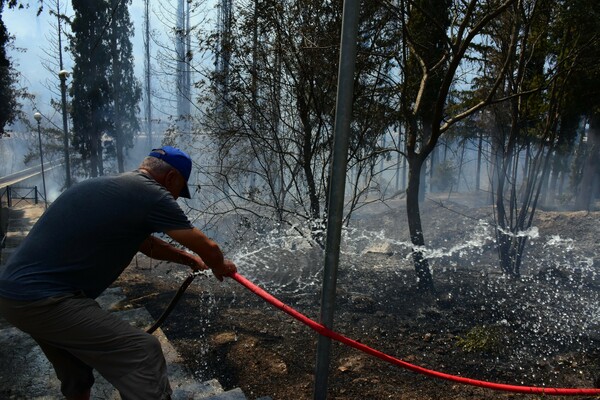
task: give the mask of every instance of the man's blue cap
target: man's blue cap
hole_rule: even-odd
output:
[[[183,151],[177,148],[169,146],[164,146],[158,149],[154,149],[150,152],[149,156],[158,158],[164,161],[180,172],[180,174],[184,177],[186,184],[182,189],[179,195],[180,197],[191,198],[187,183],[191,173],[192,165],[192,161],[189,155]]]

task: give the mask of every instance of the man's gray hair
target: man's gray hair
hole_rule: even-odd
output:
[[[165,174],[172,170],[176,170],[171,165],[164,161],[156,157],[150,156],[146,156],[143,160],[138,168],[142,169],[146,169],[159,175]]]

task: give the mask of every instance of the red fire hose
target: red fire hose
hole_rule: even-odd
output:
[[[238,273],[235,273],[230,277],[235,280],[266,301],[276,307],[308,326],[320,334],[374,356],[388,362],[421,374],[464,384],[496,390],[518,393],[550,395],[577,396],[589,396],[600,395],[600,389],[592,388],[549,388],[502,384],[472,379],[448,374],[433,370],[428,369],[409,363],[388,355],[342,335],[337,333],[314,321],[282,302],[264,290],[254,284]]]

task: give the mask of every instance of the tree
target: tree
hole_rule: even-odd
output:
[[[341,22],[341,3],[301,0],[280,2],[254,1],[239,6],[231,23],[231,31],[221,33],[225,43],[218,54],[223,66],[212,78],[215,105],[214,112],[206,116],[204,122],[210,125],[220,152],[214,161],[219,167],[218,174],[225,186],[224,191],[240,210],[278,221],[295,224],[299,221],[308,221],[314,238],[319,238],[327,211],[324,207],[327,195],[333,130]],[[378,3],[369,3],[363,8],[361,18],[361,40],[357,64],[355,116],[351,134],[350,168],[363,171],[362,177],[368,182],[373,173],[373,161],[381,152],[376,145],[391,123],[394,109],[387,104],[386,88],[390,87],[386,79],[391,63],[382,54],[384,45],[389,46],[390,27],[386,28],[384,8]],[[355,184],[350,205],[353,210],[359,198],[366,195],[368,189]],[[215,170],[206,175],[215,175]]]
[[[402,83],[400,107],[402,117],[405,122],[407,140],[406,153],[409,169],[406,204],[411,242],[419,249],[425,245],[419,207],[419,201],[423,194],[422,183],[424,169],[423,164],[434,148],[440,134],[438,126],[441,121],[435,121],[436,107],[440,107],[439,102],[444,102],[450,88],[446,87],[446,93],[440,92],[444,77],[448,70],[448,61],[445,55],[445,44],[450,21],[448,16],[450,1],[417,0],[408,4],[406,9],[399,10],[403,22],[407,15],[407,24],[402,24],[408,47],[408,54],[403,60],[404,79]],[[413,250],[413,258],[419,287],[424,290],[433,290],[433,283],[428,263],[420,250]],[[419,141],[423,145],[429,141],[430,146],[425,145],[419,149]]]
[[[264,2],[251,2],[248,7],[240,7],[228,38],[227,49],[227,69],[225,73],[215,75],[213,88],[217,88],[215,114],[207,116],[212,120],[220,153],[217,157],[226,191],[242,204],[247,201],[264,206],[272,203],[276,217],[283,221],[285,215],[294,215],[299,218],[313,221],[317,230],[323,217],[322,205],[326,191],[326,169],[332,130],[332,111],[335,100],[336,52],[339,36],[340,8],[335,6],[326,6],[309,1],[276,3]]]
[[[112,0],[95,1],[77,0],[72,3],[75,14],[72,24],[73,35],[71,45],[75,63],[72,86],[73,100],[73,117],[74,145],[80,152],[84,160],[89,160],[91,176],[104,175],[104,156],[116,156],[118,172],[124,172],[124,150],[133,146],[133,137],[139,130],[139,123],[136,116],[141,95],[140,85],[134,76],[131,38],[133,29],[128,8],[131,2]]]
[[[110,64],[109,38],[107,34],[109,27],[109,10],[107,1],[75,0],[72,3],[75,14],[71,28],[73,35],[71,39],[71,49],[75,63],[73,71],[72,92],[73,145],[81,153],[83,161],[89,161],[89,170],[92,177],[104,174],[103,164],[102,135],[108,131],[111,125],[109,118],[109,106],[111,98],[109,78]]]
[[[131,37],[134,29],[130,17],[128,6],[132,1],[111,0],[112,15],[110,21],[110,55],[111,59],[110,72],[110,90],[112,94],[112,101],[109,106],[112,118],[112,126],[108,133],[114,140],[114,146],[116,154],[118,172],[124,172],[124,149],[133,147],[133,137],[139,130],[139,122],[137,116],[139,109],[138,105],[141,99],[141,87],[134,74]]]
[[[5,133],[5,129],[6,125],[14,122],[17,117],[18,113],[17,91],[15,87],[15,79],[16,73],[13,68],[10,60],[7,54],[7,49],[11,42],[11,38],[2,19],[2,15],[6,0],[0,0],[0,139]],[[14,2],[8,1],[9,6],[14,5]]]
[[[492,131],[494,172],[493,183],[497,246],[501,270],[509,276],[519,277],[521,273],[521,263],[528,237],[526,232],[531,226],[542,193],[551,174],[551,167],[556,168],[555,176],[564,168],[557,162],[551,163],[561,156],[574,142],[577,118],[574,111],[578,102],[574,100],[574,78],[581,76],[577,72],[590,49],[584,50],[569,39],[573,30],[579,32],[582,19],[577,18],[566,24],[558,22],[574,11],[571,2],[566,10],[554,2],[540,0],[516,3],[509,14],[495,22],[489,36],[494,44],[486,52],[490,60],[495,60],[488,65],[493,70],[500,70],[505,64],[504,54],[512,48],[512,57],[508,59],[510,74],[505,75],[499,95],[508,100],[490,107],[488,117],[494,127]],[[549,34],[548,26],[558,26],[555,33]]]
[[[511,73],[504,77],[501,95],[507,97],[507,101],[492,108],[494,117],[495,127],[493,134],[494,186],[497,248],[502,271],[508,275],[518,277],[523,253],[528,238],[523,232],[530,227],[545,176],[550,155],[549,148],[554,143],[556,136],[556,114],[553,108],[557,105],[558,88],[556,84],[547,91],[541,89],[548,86],[545,65],[548,58],[548,50],[546,30],[549,20],[549,3],[542,1],[533,1],[526,4],[520,2],[511,7],[511,12],[495,22],[491,37],[498,49],[509,49],[512,53],[509,61]],[[492,58],[500,61],[504,60],[496,53]],[[519,178],[521,164],[524,178]],[[493,64],[497,68],[501,68],[501,64]],[[519,45],[514,46],[516,37]],[[536,151],[531,155],[534,146]]]
[[[575,205],[576,209],[586,210],[590,210],[593,199],[598,197],[600,174],[600,112],[594,111],[589,119],[589,126],[586,145],[583,154],[583,160],[578,189]]]
[[[574,176],[575,208],[589,211],[593,198],[597,195],[600,172],[598,167],[600,159],[600,68],[598,61],[600,54],[600,31],[597,24],[597,20],[600,13],[600,3],[577,0],[559,2],[557,6],[559,10],[558,26],[559,38],[561,45],[565,50],[559,54],[558,62],[569,63],[571,70],[568,82],[572,89],[570,93],[571,106],[577,107],[575,111],[579,111],[580,118],[588,122],[587,142],[583,143],[583,134],[582,136],[578,163],[574,165]]]
[[[498,88],[506,71],[506,66],[496,71],[490,78],[492,85],[478,92],[471,101],[450,107],[449,100],[453,86],[461,81],[461,74],[471,59],[477,59],[478,43],[493,20],[502,15],[517,0],[491,1],[481,1],[471,0],[466,2],[450,1],[402,0],[397,8],[392,8],[401,22],[405,43],[402,52],[398,57],[403,79],[398,88],[401,119],[406,127],[406,156],[409,166],[409,175],[406,200],[408,221],[413,248],[413,257],[419,288],[423,290],[434,290],[429,264],[423,253],[425,242],[421,221],[419,205],[420,191],[424,163],[436,146],[440,138],[450,127],[481,110],[493,102]],[[451,21],[450,14],[454,17]]]

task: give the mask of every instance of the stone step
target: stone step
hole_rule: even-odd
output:
[[[10,228],[16,231],[31,228],[39,218],[39,216],[29,216],[31,217],[11,218],[10,219]]]
[[[29,231],[29,230],[25,231],[8,231],[5,238],[4,245],[5,249],[12,248],[17,248],[23,240],[27,235]]]
[[[7,230],[4,241],[4,248],[15,248],[19,246],[22,240],[26,237],[33,226],[37,220],[37,218],[32,219],[28,218],[21,218],[16,220],[14,219],[10,219],[8,225]]]
[[[173,388],[172,400],[189,400],[202,399],[224,393],[223,389],[219,382],[215,379],[203,382],[194,382],[187,385],[182,385],[174,389]]]
[[[2,266],[5,265],[9,258],[12,254],[14,252],[15,248],[4,248],[0,249],[0,270],[2,270]]]
[[[209,394],[203,390],[202,386],[198,387],[197,385],[192,385],[188,388],[182,388],[174,389],[172,397],[172,400],[247,400],[247,398],[242,391],[238,388],[227,391],[219,391],[221,392]]]
[[[3,243],[2,242],[3,247],[0,251],[0,267],[5,264],[9,257],[27,235],[35,223],[43,213],[45,209],[42,204],[23,204],[9,209],[8,210],[8,220],[6,228],[6,232]]]
[[[247,398],[242,391],[238,388],[229,391],[218,394],[213,395],[206,397],[193,397],[194,400],[198,399],[209,400],[247,400]]]

